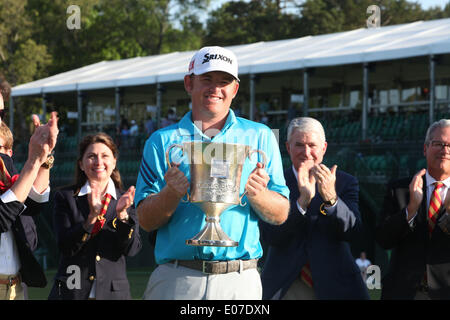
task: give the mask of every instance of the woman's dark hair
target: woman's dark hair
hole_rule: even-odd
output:
[[[115,159],[118,160],[119,152],[117,147],[112,138],[108,134],[101,132],[89,135],[88,135],[83,138],[79,145],[79,152],[76,164],[75,173],[75,179],[76,193],[78,193],[81,188],[87,181],[87,177],[80,167],[80,164],[87,149],[91,144],[102,143],[108,147],[112,152]],[[116,187],[116,188],[123,189],[123,186],[120,174],[117,165],[112,172],[111,177]]]

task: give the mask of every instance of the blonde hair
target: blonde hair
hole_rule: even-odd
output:
[[[12,150],[14,141],[12,133],[8,126],[2,121],[1,120],[0,129],[0,137],[3,138],[4,142],[3,148],[10,149]]]

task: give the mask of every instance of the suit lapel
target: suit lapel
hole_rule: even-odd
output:
[[[425,224],[426,226],[427,222],[427,188],[425,175],[422,177],[423,181],[423,199],[420,207],[419,208],[418,217],[420,222]]]
[[[80,196],[76,195],[74,195],[76,205],[79,211],[84,218],[85,219],[87,219],[88,216],[90,211],[87,195]]]
[[[418,211],[416,218],[416,228],[418,229],[419,233],[423,235],[423,239],[426,246],[427,245],[429,241],[430,237],[429,238],[428,221],[428,214],[427,209],[428,205],[427,201],[427,188],[425,174],[422,179],[423,179],[423,199]]]
[[[288,187],[290,190],[290,199],[298,199],[299,195],[298,186],[297,180],[292,169],[292,166],[285,171],[285,175],[286,183]]]

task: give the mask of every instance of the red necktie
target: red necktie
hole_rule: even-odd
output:
[[[16,182],[19,177],[19,175],[17,174],[11,177],[6,167],[2,158],[0,156],[0,194],[2,194],[12,187],[12,185]]]
[[[92,232],[92,236],[96,234],[103,228],[105,221],[106,220],[104,216],[106,213],[111,199],[111,195],[107,193],[106,193],[102,201],[102,207],[98,216],[97,215],[97,220],[95,224],[94,225]]]
[[[300,276],[301,280],[305,282],[305,284],[311,288],[313,287],[313,283],[312,279],[311,270],[309,262],[307,262],[303,267],[300,273]]]
[[[432,194],[428,211],[428,216],[429,223],[428,225],[430,237],[435,226],[438,214],[442,205],[442,201],[439,189],[443,187],[445,185],[441,182],[436,182],[435,184],[435,188]]]

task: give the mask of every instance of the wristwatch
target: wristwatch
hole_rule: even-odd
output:
[[[50,154],[47,159],[41,166],[42,167],[47,169],[51,169],[53,166],[54,162],[54,158],[53,154]]]
[[[328,206],[333,206],[337,201],[337,197],[330,200],[326,201],[324,201],[324,203],[327,207]]]
[[[123,222],[126,223],[129,219],[129,215],[127,214],[123,219],[119,219]]]

